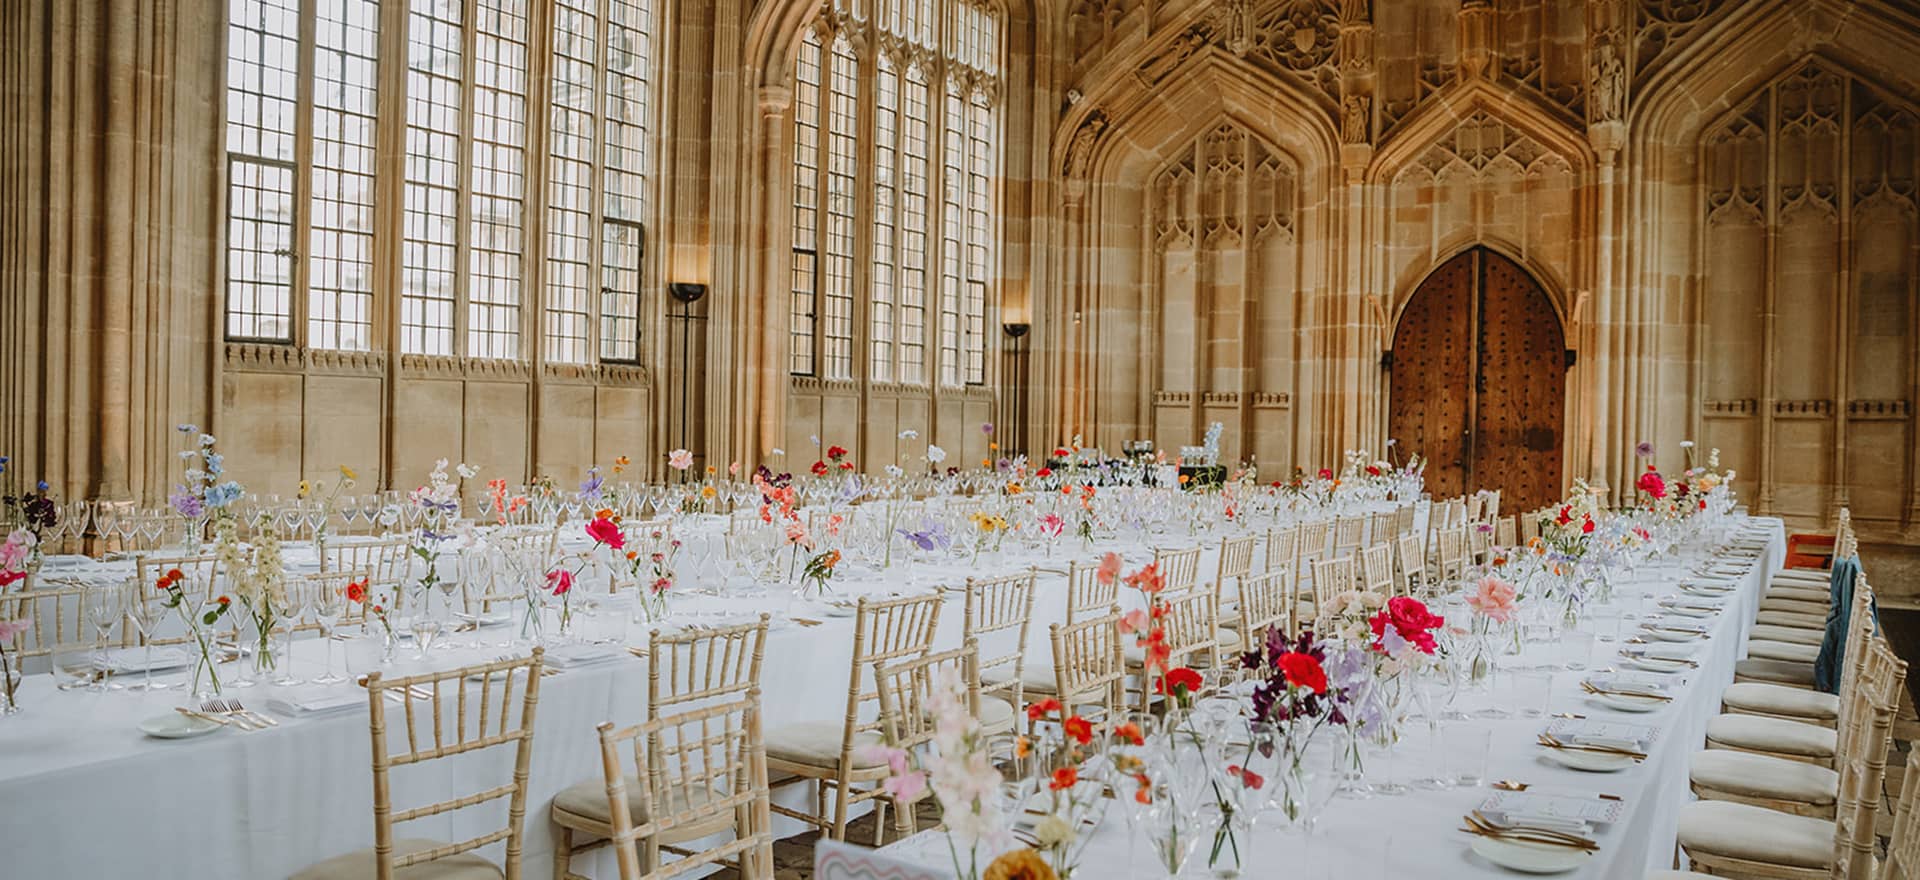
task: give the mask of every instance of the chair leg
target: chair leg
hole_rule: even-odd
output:
[[[831,839],[844,842],[849,808],[850,791],[848,781],[844,772],[835,781],[835,793],[834,817],[831,835]]]
[[[567,880],[571,875],[570,867],[573,839],[573,832],[571,828],[560,827],[556,836],[553,859],[552,876],[557,880]]]

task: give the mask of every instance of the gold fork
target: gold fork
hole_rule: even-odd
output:
[[[264,727],[277,727],[280,723],[271,717],[262,713],[247,709],[240,704],[238,700],[229,700],[228,704],[235,712],[245,715]]]
[[[1636,761],[1644,760],[1648,755],[1639,751],[1616,747],[1590,745],[1563,741],[1550,734],[1542,733],[1538,739],[1539,744],[1551,748],[1566,750],[1573,750],[1627,756],[1632,758]]]
[[[1492,836],[1534,837],[1587,850],[1598,850],[1597,842],[1583,835],[1549,828],[1510,823],[1497,823],[1476,809],[1464,818],[1469,824]]]
[[[222,715],[233,721],[241,730],[250,731],[255,729],[251,720],[230,712],[220,700],[215,699],[202,702],[201,711],[210,714]]]

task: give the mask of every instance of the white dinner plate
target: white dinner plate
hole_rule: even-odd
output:
[[[1682,591],[1700,596],[1717,597],[1733,592],[1736,588],[1732,585],[1728,584],[1689,582],[1684,582],[1679,586]]]
[[[1651,625],[1643,625],[1642,632],[1649,638],[1670,642],[1688,642],[1697,640],[1703,637],[1704,633],[1681,630],[1677,630]]]
[[[193,717],[177,712],[168,712],[147,718],[139,723],[138,728],[147,736],[164,739],[180,739],[196,737],[220,730],[224,725],[201,718]]]
[[[1573,848],[1496,839],[1476,835],[1470,845],[1473,852],[1496,865],[1523,873],[1536,874],[1554,874],[1572,871],[1585,865],[1591,853]]]
[[[1542,746],[1540,750],[1541,756],[1549,761],[1572,769],[1589,772],[1617,772],[1634,766],[1636,762],[1631,756],[1602,752],[1573,749],[1562,749]]]
[[[1662,603],[1662,609],[1667,613],[1692,618],[1708,618],[1718,614],[1718,609],[1683,605]]]
[[[463,622],[474,623],[481,627],[487,627],[500,625],[508,623],[512,620],[512,613],[503,611],[480,614],[471,614],[457,611],[453,616]]]
[[[835,601],[822,602],[822,616],[834,618],[842,618],[853,617],[857,612],[856,606],[850,603]]]
[[[1672,701],[1639,696],[1610,693],[1589,693],[1585,695],[1588,700],[1622,711],[1636,713],[1643,713],[1656,711],[1668,705]]]

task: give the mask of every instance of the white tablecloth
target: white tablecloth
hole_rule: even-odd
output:
[[[0,877],[126,877],[273,878],[372,843],[370,742],[364,708],[324,718],[283,719],[280,728],[259,732],[222,731],[193,740],[165,741],[147,738],[135,728],[142,718],[167,714],[184,699],[179,690],[152,694],[59,692],[48,675],[30,675],[20,690],[21,714],[0,718],[0,800],[9,815],[0,830]],[[596,724],[634,724],[645,716],[646,661],[629,656],[609,665],[569,670],[543,680],[537,716],[522,870],[526,878],[550,877],[552,838],[547,807],[558,790],[601,775]],[[852,619],[830,616],[826,606],[781,595],[755,598],[691,596],[675,601],[672,621],[742,622],[763,609],[775,613],[763,676],[763,698],[769,727],[788,720],[838,720],[843,716],[851,649]],[[896,576],[854,577],[839,583],[840,598],[931,590],[936,585],[958,586],[969,575],[1010,572],[1032,565],[1064,571],[1068,558],[1094,559],[1069,540],[1048,556],[1010,551],[979,562],[960,560],[919,567],[908,584]],[[497,748],[497,763],[480,761],[395,779],[393,802],[400,809],[505,782],[512,752]],[[1046,627],[1065,618],[1065,577],[1043,569],[1026,662],[1050,664]],[[401,836],[461,839],[502,826],[498,814],[472,812],[400,826]],[[435,654],[427,663],[409,662],[410,645],[403,643],[389,676],[486,660],[505,653],[501,648]],[[962,619],[958,593],[950,593],[936,645],[942,649],[959,645]],[[66,566],[61,574],[103,583],[125,577],[132,564]],[[321,673],[323,643],[306,639],[294,649],[297,674],[308,679]],[[1200,570],[1210,580],[1220,541],[1179,534],[1160,537],[1160,546],[1211,545]],[[263,685],[226,694],[259,711],[283,689]],[[370,640],[351,645],[353,674],[371,669],[378,651]],[[782,802],[807,807],[812,798],[802,786],[784,790]],[[1130,569],[1150,559],[1151,549],[1138,545],[1124,549]],[[645,645],[647,625],[627,625],[624,642]],[[791,820],[777,819],[777,834],[804,830]],[[788,615],[822,620],[818,627],[796,626]],[[983,656],[1004,655],[1007,648],[982,645]],[[448,775],[484,775],[458,786]],[[614,876],[610,861],[587,873]],[[498,861],[502,848],[497,844],[484,852]],[[289,547],[292,562],[310,551]]]
[[[1733,679],[1735,661],[1745,654],[1745,639],[1770,576],[1784,561],[1785,537],[1779,519],[1753,520],[1768,536],[1767,550],[1743,578],[1712,625],[1712,635],[1694,656],[1700,667],[1681,676],[1686,682],[1671,705],[1652,713],[1620,713],[1584,699],[1578,682],[1590,672],[1560,672],[1554,676],[1548,711],[1658,726],[1660,735],[1643,764],[1617,773],[1590,775],[1540,759],[1534,740],[1546,719],[1447,721],[1490,729],[1488,781],[1514,780],[1543,788],[1616,794],[1628,804],[1624,820],[1599,830],[1600,850],[1584,868],[1565,876],[1598,880],[1628,880],[1673,865],[1678,810],[1690,799],[1687,770],[1691,755],[1702,746],[1706,724],[1719,712],[1719,695]],[[1461,818],[1492,793],[1484,786],[1334,801],[1323,813],[1314,836],[1257,826],[1250,839],[1252,865],[1286,866],[1284,876],[1306,880],[1342,878],[1515,876],[1469,851],[1470,836],[1457,831]],[[1126,823],[1115,813],[1099,827],[1076,876],[1108,878],[1161,876],[1143,842],[1129,846]],[[1617,591],[1623,605],[1642,602],[1651,609],[1656,599],[1673,593],[1682,568],[1647,569]],[[888,847],[886,854],[942,870],[949,865],[946,840],[933,830]],[[1399,747],[1408,751],[1401,766],[1430,767],[1438,758],[1421,732],[1413,732]],[[1531,649],[1518,660],[1552,659],[1553,647]],[[1193,855],[1187,870],[1196,877],[1204,871],[1205,851]],[[1703,558],[1692,552],[1681,556],[1689,564]],[[1250,876],[1279,876],[1258,868]],[[1503,697],[1496,686],[1490,700]]]

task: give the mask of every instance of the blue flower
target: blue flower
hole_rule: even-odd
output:
[[[223,456],[218,453],[208,453],[205,458],[206,471],[210,477],[217,477],[223,472]]]
[[[210,486],[206,489],[204,499],[207,507],[216,509],[226,507],[240,498],[244,491],[239,483],[230,480],[226,482]]]
[[[182,433],[198,433],[198,427],[190,423],[183,423],[176,426],[176,430]]]
[[[46,492],[50,487],[48,482],[43,479],[37,482],[37,491]]]

